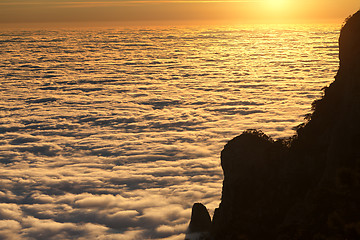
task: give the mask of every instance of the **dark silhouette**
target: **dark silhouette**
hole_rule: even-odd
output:
[[[210,239],[233,240],[239,239],[260,240],[323,240],[327,239],[338,240],[351,240],[360,239],[360,11],[349,17],[341,30],[339,42],[340,46],[340,67],[333,83],[324,90],[324,96],[313,103],[313,113],[307,116],[306,122],[298,126],[296,135],[289,139],[273,140],[260,131],[254,130],[249,130],[228,142],[221,154],[221,163],[224,173],[222,200],[213,217]]]
[[[188,234],[186,238],[187,239],[193,239],[190,235],[194,233],[198,233],[199,234],[195,237],[198,239],[205,239],[209,238],[209,234],[211,229],[211,218],[206,208],[203,204],[199,203],[195,203],[192,208],[192,212],[191,219],[188,229]]]
[[[209,214],[206,208],[203,204],[199,203],[195,203],[193,206],[192,210],[192,214],[191,219],[189,226],[189,231],[190,233],[195,232],[208,232],[210,231],[211,223],[211,219]]]

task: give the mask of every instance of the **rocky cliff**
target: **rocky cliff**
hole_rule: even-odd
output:
[[[211,225],[211,239],[222,239],[277,240],[344,239],[360,239],[360,10],[347,20],[341,31],[339,41],[339,50],[340,66],[334,82],[325,89],[323,97],[313,103],[313,113],[307,117],[306,122],[297,128],[297,134],[292,138],[274,141],[259,130],[249,130],[228,142],[221,153],[221,163],[224,173],[224,178],[221,204],[215,211]]]

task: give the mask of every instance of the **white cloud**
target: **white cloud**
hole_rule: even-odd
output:
[[[299,46],[285,39],[295,37],[282,29],[274,30],[282,38],[268,37],[268,29],[168,29],[159,29],[140,29],[131,31],[120,29],[99,31],[40,31],[33,35],[32,31],[0,33],[0,41],[5,42],[0,60],[3,92],[0,101],[0,186],[0,238],[8,240],[57,239],[165,239],[172,240],[183,239],[194,202],[203,202],[211,213],[219,205],[223,178],[220,163],[220,151],[228,140],[249,128],[259,128],[274,137],[282,137],[294,134],[292,128],[302,121],[302,116],[310,110],[310,104],[315,97],[320,95],[320,89],[332,79],[337,63],[332,60],[333,48],[328,48],[326,53],[320,52],[316,46],[337,41],[337,32],[332,28],[319,40],[318,35],[323,29],[302,29],[296,31],[306,44]],[[269,46],[280,51],[280,55],[264,55]],[[255,47],[247,40],[250,35],[259,40]],[[323,73],[324,67],[332,71]]]
[[[1,203],[0,206],[0,219],[15,220],[19,220],[23,217],[22,212],[19,206],[13,203],[11,204]]]
[[[13,240],[20,239],[20,232],[22,227],[21,227],[20,223],[14,220],[0,220],[0,238],[4,240]]]

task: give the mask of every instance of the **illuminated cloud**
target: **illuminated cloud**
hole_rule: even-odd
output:
[[[3,23],[19,23],[24,22],[28,23],[35,22],[39,23],[56,22],[90,22],[105,21],[128,22],[139,21],[143,24],[155,21],[165,23],[164,21],[190,21],[194,22],[203,21],[217,21],[246,22],[250,21],[257,22],[280,22],[284,23],[297,21],[306,22],[317,20],[317,21],[333,19],[332,21],[337,21],[346,17],[352,12],[360,7],[357,0],[333,1],[317,0],[317,1],[269,0],[130,0],[98,1],[78,1],[74,0],[62,1],[21,0],[9,1],[0,1],[0,21]]]
[[[75,7],[81,6],[85,7],[90,6],[113,6],[131,3],[203,3],[220,2],[224,3],[229,2],[248,3],[257,2],[262,2],[265,0],[197,0],[141,0],[117,0],[115,1],[4,1],[0,3],[0,5],[6,6],[33,5],[43,5],[66,6],[77,6]]]
[[[101,30],[67,30],[13,31],[2,32],[0,36],[3,51],[0,60],[3,92],[0,101],[1,114],[0,123],[0,239],[95,239],[105,236],[111,239],[183,239],[190,218],[192,203],[202,201],[211,212],[219,205],[223,177],[219,162],[219,154],[226,141],[248,128],[258,128],[276,138],[293,135],[293,129],[310,110],[310,103],[321,94],[320,89],[331,81],[338,64],[336,60],[337,28],[330,25],[323,36],[324,29],[311,26],[295,30],[260,28],[165,28],[145,28]],[[255,44],[248,39],[257,39]]]

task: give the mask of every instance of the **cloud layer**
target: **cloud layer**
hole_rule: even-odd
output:
[[[94,30],[20,31],[0,33],[0,74],[1,78],[0,93],[0,203],[0,239],[183,239],[190,218],[192,203],[200,201],[212,211],[218,206],[221,194],[222,174],[219,162],[219,154],[225,142],[249,128],[258,128],[275,138],[290,136],[294,133],[292,128],[300,123],[304,115],[309,112],[311,102],[321,94],[321,88],[331,82],[337,68],[337,26],[267,27],[243,27],[124,29]]]

